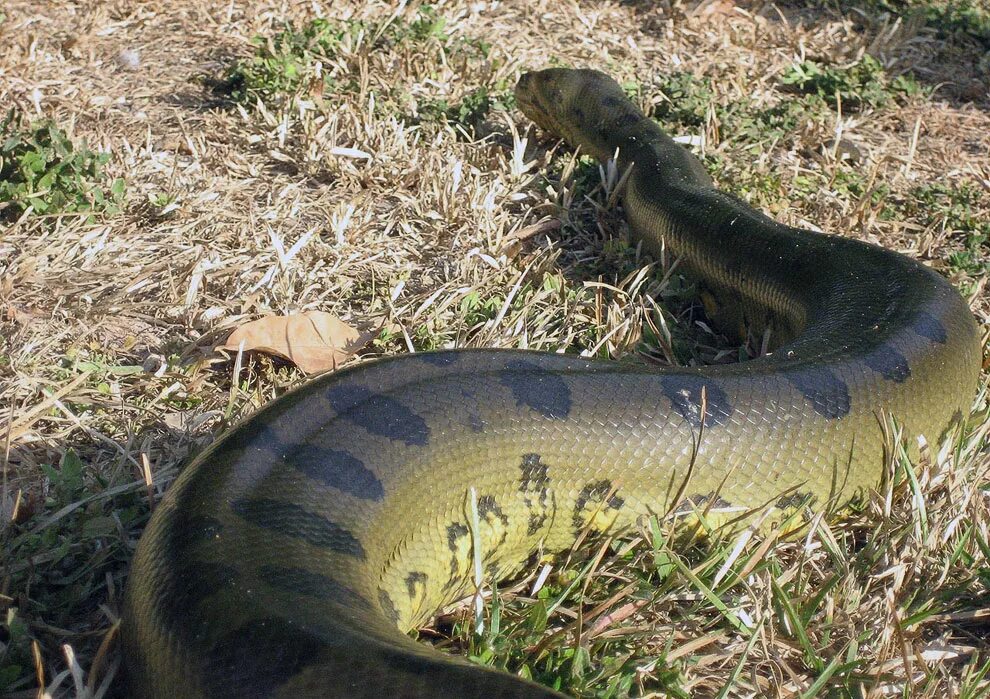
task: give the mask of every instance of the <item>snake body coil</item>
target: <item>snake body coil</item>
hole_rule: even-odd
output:
[[[821,509],[878,484],[883,461],[882,413],[894,415],[910,438],[923,433],[934,441],[969,405],[979,373],[977,328],[965,302],[944,279],[911,259],[872,245],[784,226],[713,188],[700,163],[637,110],[614,81],[597,72],[556,69],[523,75],[517,87],[518,103],[535,122],[603,160],[618,150],[620,167],[631,167],[623,199],[631,229],[649,252],[671,249],[718,302],[720,326],[767,328],[779,342],[772,354],[741,364],[665,370],[526,351],[468,350],[409,355],[367,363],[320,378],[274,402],[228,433],[181,474],[148,524],[134,559],[125,605],[121,639],[133,697],[345,697],[558,698],[562,695],[521,679],[433,652],[401,634],[468,590],[475,539],[489,580],[515,572],[533,551],[566,549],[582,529],[626,526],[642,514],[667,514],[685,500],[741,510],[806,501]],[[702,421],[705,425],[692,472],[683,488]],[[474,488],[478,529],[472,530],[468,493]]]

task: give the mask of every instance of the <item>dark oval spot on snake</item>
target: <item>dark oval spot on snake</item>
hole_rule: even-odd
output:
[[[244,451],[250,449],[261,449],[275,453],[281,446],[281,440],[273,425],[279,418],[279,414],[274,408],[282,407],[276,402],[271,409],[271,418],[265,421],[251,420],[237,426],[221,440],[216,443],[214,457],[224,453]]]
[[[912,374],[907,360],[902,354],[892,347],[888,346],[883,346],[864,358],[864,362],[867,367],[880,374],[884,379],[893,381],[897,383],[904,383]]]
[[[347,529],[323,516],[309,511],[294,503],[267,499],[239,499],[230,504],[233,511],[245,520],[261,528],[304,541],[318,547],[354,556],[363,559],[366,554],[360,541]]]
[[[704,391],[705,415],[704,423],[706,427],[725,425],[729,421],[734,409],[727,395],[713,380],[694,375],[682,374],[671,374],[663,377],[661,383],[663,392],[678,413],[695,428],[701,427],[702,394]]]
[[[323,640],[279,617],[267,617],[249,621],[220,637],[213,646],[204,662],[204,672],[199,674],[207,696],[271,697],[291,678],[317,659],[324,646]]]
[[[567,417],[572,407],[571,391],[562,377],[558,374],[544,369],[537,364],[522,360],[513,360],[506,363],[506,368],[501,372],[500,382],[511,390],[518,406],[526,406],[548,418],[559,419]]]
[[[290,451],[285,458],[286,462],[309,477],[324,484],[363,499],[381,501],[384,497],[383,485],[373,472],[366,467],[363,462],[346,451],[322,448],[314,444],[301,444]]]
[[[838,419],[850,413],[850,398],[847,384],[828,368],[821,366],[807,366],[799,369],[786,371],[785,375],[788,381],[797,388],[810,403],[815,412],[829,419]]]
[[[540,492],[544,491],[549,485],[548,465],[542,462],[540,454],[532,453],[527,453],[522,456],[522,460],[519,467],[521,472],[519,490],[523,492],[532,490]]]
[[[297,567],[274,565],[265,565],[258,569],[258,576],[267,584],[274,588],[315,598],[339,603],[346,606],[370,609],[371,605],[354,590],[327,576]]]
[[[624,504],[626,500],[613,492],[613,483],[608,478],[587,483],[582,489],[576,499],[572,523],[572,528],[578,532],[586,526],[585,507],[592,511],[599,509],[596,505],[603,504],[600,509],[606,509],[619,510]],[[608,496],[607,502],[602,501]]]
[[[407,575],[405,579],[408,595],[411,599],[415,597],[418,585],[425,586],[428,580],[428,576],[425,572],[417,571],[412,571]]]
[[[447,527],[447,540],[449,549],[454,552],[458,551],[458,546],[457,542],[461,537],[466,536],[469,532],[468,528],[463,524],[459,522],[455,522]]]
[[[947,341],[947,332],[945,327],[940,320],[930,313],[922,311],[918,314],[911,329],[917,334],[940,344],[945,344]]]
[[[347,383],[334,386],[327,391],[327,398],[334,410],[342,417],[374,434],[410,445],[426,445],[429,440],[430,430],[424,419],[406,406],[392,397],[376,393],[362,386]]]
[[[508,517],[497,503],[495,496],[491,495],[486,495],[478,498],[477,505],[479,516],[485,519],[490,514],[499,520],[504,526],[508,526],[509,521]]]

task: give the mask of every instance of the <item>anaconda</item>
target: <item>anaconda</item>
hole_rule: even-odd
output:
[[[565,549],[585,527],[618,529],[645,515],[671,513],[682,502],[711,498],[737,509],[783,506],[796,494],[818,509],[840,504],[878,483],[883,469],[884,415],[895,417],[912,443],[918,434],[936,440],[968,407],[978,379],[980,350],[976,325],[967,305],[946,280],[912,259],[873,245],[782,225],[714,188],[701,163],[640,112],[614,81],[595,71],[554,69],[522,75],[515,90],[521,110],[541,127],[602,160],[618,155],[618,166],[629,173],[622,199],[632,234],[654,255],[665,245],[717,301],[722,327],[766,328],[777,342],[770,354],[738,364],[667,370],[530,351],[463,350],[413,354],[374,361],[318,378],[268,405],[224,436],[182,472],[154,514],[136,551],[125,601],[121,639],[133,697],[548,698],[562,695],[522,679],[438,654],[403,634],[469,590],[475,540],[489,580],[512,574],[535,552]]]

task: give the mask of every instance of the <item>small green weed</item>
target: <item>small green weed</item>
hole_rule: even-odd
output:
[[[981,4],[972,0],[954,0],[944,4],[934,3],[927,3],[923,5],[929,25],[937,29],[942,36],[950,37],[954,35],[967,35],[979,41],[983,46],[990,48],[990,8],[985,3]]]
[[[256,98],[268,103],[280,96],[296,94],[315,81],[322,81],[325,87],[333,87],[333,80],[323,70],[323,65],[333,59],[346,38],[355,39],[367,30],[365,24],[357,20],[337,21],[316,18],[299,29],[288,23],[282,31],[271,37],[255,36],[252,42],[255,46],[255,56],[237,63],[228,70],[219,88],[238,102],[253,102]]]
[[[271,37],[257,36],[252,39],[255,49],[254,56],[231,65],[216,89],[241,103],[251,103],[259,99],[267,105],[304,92],[355,92],[358,88],[357,79],[334,71],[333,64],[343,53],[352,53],[364,43],[369,49],[401,45],[436,44],[449,54],[463,54],[475,60],[487,59],[491,46],[485,42],[451,35],[447,30],[447,21],[431,4],[418,7],[412,20],[396,19],[378,23],[350,19],[344,20],[316,19],[300,26],[287,23],[280,32]]]
[[[493,109],[500,110],[510,110],[515,104],[514,96],[510,90],[506,90],[495,93],[484,85],[469,92],[459,101],[452,104],[444,99],[425,99],[418,104],[419,119],[423,121],[446,121],[463,126],[470,131],[475,130]]]
[[[710,79],[689,73],[673,73],[658,86],[664,99],[654,110],[652,116],[669,129],[672,123],[691,130],[704,126],[711,111],[720,126],[721,140],[729,140],[744,143],[757,143],[784,138],[793,133],[802,119],[810,118],[823,109],[824,104],[820,97],[810,95],[799,99],[790,98],[765,106],[759,106],[749,99],[736,99],[724,105],[718,100]]]
[[[990,5],[980,0],[869,0],[864,3],[859,3],[855,6],[891,13],[898,16],[922,15],[926,25],[935,31],[941,39],[970,39],[990,49]]]
[[[434,6],[425,3],[418,8],[414,20],[405,22],[397,21],[390,24],[385,34],[389,41],[396,44],[403,43],[424,44],[433,40],[442,45],[448,52],[459,53],[468,52],[476,59],[487,59],[492,46],[487,42],[453,35],[448,30],[446,18],[440,14]]]
[[[28,125],[22,115],[11,110],[0,124],[0,219],[14,220],[29,208],[36,214],[65,214],[86,212],[113,215],[120,212],[124,199],[125,185],[123,178],[114,179],[105,188],[106,178],[103,169],[111,155],[90,150],[85,143],[75,144],[52,120],[44,120]]]
[[[923,88],[911,77],[903,75],[891,78],[887,75],[882,65],[873,56],[865,55],[861,60],[850,66],[845,67],[829,66],[813,60],[807,60],[793,65],[781,78],[783,84],[801,93],[819,96],[835,108],[840,101],[844,110],[856,111],[868,106],[876,108],[884,106],[894,97],[901,95],[910,96],[920,94]]]
[[[674,123],[687,127],[704,125],[709,107],[714,100],[714,93],[709,79],[684,72],[670,74],[659,86],[664,99],[654,110],[652,116],[663,123]]]
[[[973,276],[990,274],[990,224],[985,215],[989,203],[979,188],[968,182],[948,184],[936,182],[913,188],[904,206],[908,214],[917,216],[925,227],[947,232],[956,240],[956,249],[949,253],[947,259],[952,268]]]

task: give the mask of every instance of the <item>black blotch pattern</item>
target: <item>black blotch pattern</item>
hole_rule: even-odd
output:
[[[939,319],[927,312],[921,312],[918,315],[912,327],[913,331],[917,334],[940,344],[945,344],[947,341],[947,332],[945,327]]]
[[[815,412],[828,419],[838,419],[848,414],[850,410],[850,398],[847,384],[828,368],[821,366],[808,366],[799,370],[786,372],[786,379],[797,388],[810,403]]]
[[[528,518],[527,527],[527,535],[532,536],[539,532],[546,522],[549,516],[544,512],[539,512],[531,511]]]
[[[277,433],[272,427],[270,422],[248,421],[237,426],[220,441],[216,443],[214,456],[239,452],[249,449],[265,449],[273,452],[280,447],[281,443]],[[273,411],[273,419],[277,419],[278,415],[275,411],[280,406],[276,405],[269,409]]]
[[[360,498],[368,500],[381,501],[384,497],[383,485],[373,472],[366,467],[362,461],[346,451],[324,448],[311,443],[303,443],[292,449],[285,458],[288,463],[311,478],[332,487]]]
[[[534,363],[523,360],[513,360],[506,363],[506,370],[501,373],[500,382],[511,390],[517,405],[529,407],[548,418],[560,419],[568,417],[572,406],[571,391],[562,377],[555,373],[546,370]]]
[[[885,379],[899,383],[906,381],[911,375],[910,367],[906,358],[893,347],[883,346],[863,360],[868,367],[879,374]]]
[[[548,512],[552,501],[548,465],[542,462],[540,454],[535,453],[527,453],[522,456],[520,467],[520,479],[519,492],[523,493],[526,506],[529,511],[527,527],[527,535],[532,536],[540,530],[549,518]]]
[[[333,408],[342,417],[374,434],[410,445],[424,446],[429,443],[430,430],[424,419],[402,403],[389,396],[378,394],[362,386],[344,383],[332,387],[327,393],[327,398]]]
[[[478,498],[477,504],[479,517],[487,519],[488,515],[494,515],[503,525],[508,526],[509,521],[508,517],[497,503],[495,496],[490,495],[486,495]]]
[[[449,549],[453,552],[458,552],[458,547],[457,542],[461,537],[465,536],[469,533],[468,529],[463,523],[455,522],[447,526],[447,539]]]
[[[349,587],[327,576],[297,567],[274,565],[264,565],[258,571],[259,577],[271,587],[311,597],[340,603],[346,606],[370,609],[371,605],[360,595]]]
[[[504,543],[508,535],[509,518],[497,503],[495,497],[491,495],[486,495],[478,498],[477,504],[479,517],[487,521],[489,520],[489,516],[493,516],[501,522],[503,527],[499,541],[494,545],[486,556],[494,555],[499,547]]]
[[[574,106],[576,107],[572,107],[572,116],[578,121],[583,121],[585,118],[585,112],[580,107]]]
[[[532,453],[527,453],[523,455],[520,467],[521,473],[519,491],[522,492],[534,490],[539,491],[545,490],[549,485],[548,465],[542,462],[540,454]]]
[[[424,572],[416,571],[412,571],[405,577],[405,582],[407,589],[408,595],[412,600],[416,595],[416,591],[417,585],[422,585],[425,587],[429,576]]]
[[[580,492],[576,500],[574,514],[572,518],[572,527],[576,532],[580,532],[586,524],[586,519],[584,512],[587,507],[591,512],[598,509],[595,505],[601,504],[603,500],[612,490],[613,484],[610,480],[604,479],[586,484]],[[607,508],[615,510],[620,509],[624,503],[624,499],[613,493],[605,504]]]
[[[399,613],[392,599],[384,589],[379,588],[379,603],[382,611],[386,617],[394,624],[398,627],[399,617]]]
[[[469,533],[468,527],[459,522],[455,522],[447,526],[447,540],[449,549],[452,553],[450,564],[450,575],[452,580],[457,579],[459,571],[458,552],[458,540]]]
[[[421,360],[432,365],[440,367],[449,366],[457,362],[460,358],[460,353],[449,351],[441,351],[439,352],[425,352],[416,354]]]
[[[730,419],[734,409],[727,395],[713,380],[691,375],[675,375],[662,377],[662,391],[680,415],[694,427],[699,428],[701,424],[702,390],[705,394],[705,418],[704,423],[706,427],[725,425]]]
[[[614,96],[610,95],[602,98],[601,103],[603,107],[610,108],[615,108],[624,104],[625,102],[624,100]]]
[[[234,512],[247,521],[262,528],[305,541],[313,545],[364,559],[366,554],[360,542],[349,530],[323,516],[311,512],[294,503],[283,502],[269,499],[241,499],[233,502],[231,506]]]
[[[316,660],[324,643],[312,634],[279,617],[268,617],[250,621],[220,637],[204,659],[204,671],[200,675],[207,696],[224,696],[261,698],[274,696],[284,683]]]

